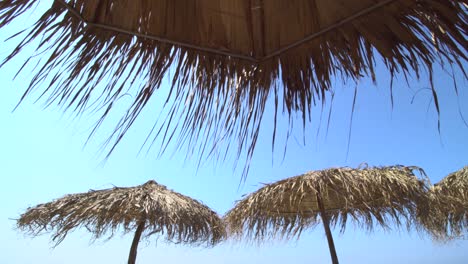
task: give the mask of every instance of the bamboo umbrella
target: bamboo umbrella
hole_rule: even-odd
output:
[[[176,143],[202,149],[201,156],[215,153],[212,148],[230,147],[230,138],[236,138],[240,152],[246,151],[249,158],[253,153],[266,102],[270,98],[275,101],[275,114],[281,108],[290,115],[297,113],[302,116],[304,123],[311,119],[311,107],[333,93],[332,81],[335,77],[357,81],[364,76],[370,76],[375,81],[375,60],[381,58],[392,77],[399,73],[406,77],[428,72],[436,108],[439,112],[436,92],[432,84],[432,65],[449,65],[448,70],[458,67],[464,72],[463,62],[467,61],[467,0],[461,0],[267,0],[239,0],[235,1],[213,0],[142,0],[136,1],[114,0],[54,0],[32,28],[27,29],[27,35],[15,50],[6,58],[5,62],[19,55],[28,44],[37,44],[37,54],[31,55],[31,62],[48,50],[51,56],[39,62],[24,96],[37,87],[48,105],[56,104],[72,111],[81,112],[91,109],[102,109],[102,120],[118,105],[123,104],[118,100],[124,95],[132,95],[132,102],[110,136],[112,144],[111,152],[162,84],[163,78],[168,77],[171,91],[167,99],[169,112],[151,136],[161,136],[163,146],[175,138],[174,131],[181,131]],[[0,30],[34,8],[40,0],[2,0],[0,4]],[[213,142],[205,142],[205,138],[214,138]]]
[[[148,237],[156,233],[160,233],[170,242],[186,244],[200,244],[214,245],[224,239],[226,234],[224,224],[217,214],[201,203],[188,197],[170,190],[152,180],[151,180],[142,185],[129,188],[121,188],[117,187],[84,193],[67,195],[57,200],[30,208],[18,219],[17,224],[20,229],[34,236],[47,232],[53,231],[52,239],[57,245],[62,242],[69,232],[79,227],[84,227],[93,234],[95,240],[110,232],[109,238],[113,236],[115,231],[121,227],[125,233],[135,230],[134,236],[129,255],[128,263],[135,263],[136,259],[138,243],[142,237]]]
[[[424,207],[419,208],[419,218],[423,225],[433,236],[437,240],[444,241],[466,236],[468,229],[468,166],[450,174],[436,184],[429,190],[430,198],[428,204],[422,204]]]
[[[342,233],[349,218],[364,228],[371,230],[377,224],[389,229],[389,221],[393,220],[399,226],[404,219],[408,228],[412,224],[417,202],[426,196],[425,183],[416,177],[415,171],[425,174],[423,170],[417,167],[391,166],[389,167],[371,167],[354,169],[350,168],[335,168],[318,171],[312,171],[302,175],[285,179],[265,186],[238,202],[235,207],[226,214],[225,219],[229,234],[241,238],[243,237],[260,241],[275,237],[286,238],[299,237],[304,229],[316,226],[322,220],[329,246],[331,257],[334,264],[338,261],[330,226],[340,225]]]

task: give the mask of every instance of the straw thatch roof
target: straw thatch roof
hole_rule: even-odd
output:
[[[468,166],[450,174],[432,187],[429,192],[430,196],[429,204],[424,204],[419,213],[420,220],[436,240],[445,241],[456,238],[467,237],[468,233]]]
[[[299,113],[305,122],[311,118],[311,107],[319,101],[323,101],[332,89],[332,78],[357,80],[363,76],[370,76],[375,80],[375,60],[382,57],[391,77],[399,73],[404,75],[419,74],[428,70],[432,84],[432,65],[445,61],[462,69],[467,57],[467,0],[297,0],[293,2],[280,0],[242,0],[234,1],[212,0],[195,1],[179,0],[106,1],[54,0],[51,6],[28,32],[24,40],[5,61],[19,55],[23,47],[37,40],[39,54],[45,50],[51,51],[50,57],[40,63],[25,94],[36,88],[40,90],[48,105],[57,104],[66,109],[79,112],[85,111],[92,106],[102,110],[102,120],[115,107],[122,96],[131,94],[133,102],[111,135],[117,144],[161,85],[164,78],[169,77],[171,90],[168,100],[170,113],[160,124],[155,136],[163,137],[163,145],[175,138],[173,132],[180,129],[178,144],[188,144],[192,149],[201,148],[202,156],[213,154],[211,148],[229,147],[230,138],[236,138],[240,152],[247,151],[248,156],[252,156],[267,98],[271,96],[275,102],[276,112]],[[40,1],[20,0],[5,0],[0,2],[0,29],[35,6]],[[433,88],[435,105],[438,111],[437,96]],[[203,139],[214,138],[208,145]]]
[[[169,190],[164,186],[150,181],[142,185],[129,188],[114,187],[114,188],[96,191],[92,190],[85,193],[67,195],[52,202],[38,205],[27,210],[17,221],[18,228],[34,236],[47,232],[53,232],[52,239],[57,245],[67,236],[68,232],[80,227],[85,227],[96,239],[106,235],[112,237],[116,231],[121,230],[125,232],[134,232],[139,224],[144,223],[143,237],[147,237],[158,232],[171,242],[186,244],[200,244],[213,245],[221,241],[225,236],[224,224],[217,214],[201,203],[181,194]]]
[[[225,219],[228,226],[228,232],[235,236],[262,241],[271,237],[279,237],[286,238],[299,237],[302,231],[307,228],[314,227],[321,222],[320,210],[318,201],[319,197],[323,204],[324,210],[331,226],[339,225],[344,232],[347,220],[351,220],[369,231],[377,224],[385,228],[389,228],[390,221],[399,226],[405,221],[408,226],[413,223],[413,219],[418,201],[425,198],[426,192],[426,184],[415,176],[415,171],[425,174],[419,167],[391,166],[389,167],[371,167],[359,169],[345,168],[335,168],[318,171],[312,171],[305,174],[276,182],[265,186],[238,202],[235,207],[226,214]]]

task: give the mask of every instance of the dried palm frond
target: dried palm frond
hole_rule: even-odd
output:
[[[432,234],[434,239],[441,241],[446,241],[457,238],[463,237],[467,237],[468,225],[468,167],[465,167],[460,170],[450,174],[432,187],[429,191],[430,197],[429,203],[424,205],[419,210],[419,219],[427,230]]]
[[[305,122],[311,119],[312,105],[325,100],[334,77],[357,80],[364,76],[371,76],[375,82],[375,60],[381,56],[392,78],[398,73],[420,77],[420,73],[427,72],[432,86],[432,69],[434,64],[456,65],[464,72],[463,64],[467,59],[467,23],[466,0],[300,0],[292,2],[280,0],[241,0],[237,1],[209,0],[200,1],[168,0],[114,1],[54,0],[51,6],[28,32],[24,39],[4,62],[18,56],[24,47],[32,43],[38,44],[37,55],[50,50],[50,57],[39,64],[24,95],[29,95],[34,88],[40,90],[48,105],[55,104],[79,113],[88,110],[92,106],[103,111],[98,127],[111,111],[118,108],[120,96],[131,94],[134,100],[109,137],[111,143],[110,154],[160,87],[165,76],[170,80],[170,93],[167,99],[169,111],[166,119],[158,124],[151,137],[162,138],[163,152],[168,142],[175,140],[179,146],[186,144],[192,151],[200,148],[200,157],[212,155],[222,148],[229,148],[232,137],[238,141],[238,155],[246,152],[249,159],[253,153],[267,99],[274,96],[276,114],[281,107],[290,115],[298,112]],[[2,0],[0,4],[0,29],[34,7],[39,0]],[[432,87],[436,109],[440,111],[436,93]]]
[[[92,233],[94,240],[107,234],[111,238],[118,229],[122,228],[125,233],[136,231],[132,247],[136,258],[136,248],[141,236],[146,237],[159,232],[168,241],[176,243],[195,245],[205,244],[209,246],[216,244],[226,237],[224,224],[217,214],[201,203],[184,195],[169,190],[164,186],[158,184],[154,181],[149,181],[143,185],[127,188],[116,187],[109,189],[96,191],[92,190],[85,193],[67,195],[52,202],[38,205],[27,210],[17,221],[18,228],[33,236],[48,232],[53,232],[52,240],[57,245],[62,242],[69,232],[80,227],[84,227]]]
[[[321,212],[318,199],[322,201],[325,212],[331,226],[339,225],[343,232],[348,220],[352,220],[360,226],[370,231],[377,224],[389,229],[390,220],[399,226],[405,221],[407,225],[412,224],[417,202],[426,196],[426,183],[416,177],[415,170],[425,175],[423,170],[417,167],[395,166],[388,167],[348,168],[334,168],[318,171],[312,171],[305,174],[276,182],[265,186],[238,202],[235,207],[226,214],[225,218],[229,233],[235,236],[261,241],[273,237],[287,238],[298,237],[304,229],[313,227],[320,223]]]

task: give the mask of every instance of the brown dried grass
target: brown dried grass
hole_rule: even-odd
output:
[[[255,240],[260,242],[275,237],[290,239],[294,237],[298,238],[303,230],[314,227],[321,222],[319,207],[317,203],[317,194],[321,197],[328,218],[331,226],[339,225],[343,233],[349,219],[363,229],[370,231],[378,224],[384,228],[390,228],[390,222],[399,226],[405,223],[407,227],[419,224],[413,220],[417,205],[421,199],[425,199],[427,187],[426,182],[417,178],[415,172],[425,175],[423,170],[417,167],[395,166],[388,167],[368,167],[356,169],[348,168],[334,168],[318,171],[312,171],[302,175],[285,179],[265,186],[238,202],[235,207],[228,212],[224,218],[228,227],[228,232],[235,237]]]
[[[443,242],[459,238],[467,238],[468,230],[468,166],[450,174],[432,187],[429,191],[430,199],[428,204],[423,204],[419,211],[419,218],[426,229],[432,234],[434,239],[438,241]]]
[[[116,187],[99,191],[91,190],[85,193],[67,195],[52,202],[38,205],[27,210],[17,221],[18,228],[30,235],[35,236],[45,233],[52,232],[52,240],[56,245],[60,244],[69,232],[77,228],[84,227],[93,235],[93,240],[105,236],[112,237],[116,231],[123,230],[124,233],[135,232],[137,225],[144,221],[146,225],[142,236],[147,238],[157,232],[168,241],[191,245],[203,245],[212,246],[223,240],[226,236],[225,226],[223,222],[214,211],[197,201],[181,194],[169,190],[164,186],[151,181],[142,185],[128,188]]]
[[[165,76],[170,78],[169,113],[149,137],[160,138],[163,152],[168,143],[175,140],[179,147],[185,144],[192,150],[200,150],[200,157],[223,154],[222,148],[232,147],[231,139],[237,139],[238,155],[246,152],[249,159],[253,154],[266,102],[270,96],[275,100],[275,112],[300,113],[304,123],[310,120],[312,106],[326,98],[333,89],[331,80],[336,77],[355,81],[364,76],[371,76],[375,82],[375,59],[382,58],[392,78],[399,73],[406,77],[428,71],[431,84],[433,64],[459,67],[467,78],[462,63],[467,61],[467,0],[355,0],[351,1],[301,0],[291,3],[281,0],[258,1],[254,0],[225,1],[213,0],[196,1],[170,0],[116,1],[54,0],[51,6],[28,32],[21,44],[6,58],[5,62],[17,56],[25,46],[31,43],[38,43],[38,53],[48,50],[53,53],[47,60],[40,62],[24,95],[28,96],[35,89],[40,90],[48,105],[55,104],[79,113],[89,110],[90,106],[103,110],[96,128],[117,105],[120,97],[129,93],[134,100],[109,137],[110,154],[160,87]],[[0,4],[0,29],[35,6],[38,1],[24,0],[3,0]],[[439,110],[436,92],[432,84],[435,107]],[[273,132],[273,146],[275,141],[276,125]]]

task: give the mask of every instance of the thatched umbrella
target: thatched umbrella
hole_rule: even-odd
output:
[[[224,239],[226,234],[224,224],[217,214],[201,203],[188,197],[170,190],[150,179],[147,183],[136,187],[126,188],[115,187],[110,189],[96,191],[92,190],[86,193],[68,195],[49,203],[41,204],[29,209],[18,219],[17,224],[20,229],[34,236],[54,230],[52,239],[57,245],[63,241],[69,231],[79,227],[84,227],[93,234],[95,239],[99,238],[106,234],[110,233],[109,238],[121,227],[126,232],[130,232],[136,229],[130,251],[128,263],[135,263],[138,244],[142,236],[147,237],[156,233],[160,233],[170,242],[186,244],[199,244],[214,245]]]
[[[232,235],[262,241],[271,237],[277,237],[286,238],[299,237],[304,228],[314,227],[322,221],[328,241],[333,263],[338,263],[336,252],[331,232],[330,226],[340,225],[343,232],[348,218],[371,231],[375,223],[389,229],[389,219],[400,225],[404,219],[408,228],[412,222],[418,201],[426,196],[425,183],[417,178],[414,172],[418,171],[423,174],[423,170],[417,167],[393,166],[390,167],[373,167],[356,169],[346,168],[335,168],[318,171],[314,171],[298,176],[282,180],[265,186],[240,201],[225,216],[228,232]]]
[[[311,108],[318,101],[325,100],[335,77],[356,80],[369,75],[375,81],[375,60],[381,57],[392,78],[398,72],[405,76],[429,72],[431,84],[433,64],[454,65],[464,71],[463,64],[467,59],[467,0],[298,0],[294,1],[274,0],[239,0],[235,1],[213,0],[194,1],[190,0],[89,1],[81,0],[54,0],[50,8],[46,10],[18,47],[7,57],[6,62],[21,53],[22,48],[31,43],[39,44],[38,56],[45,50],[51,50],[51,56],[39,64],[25,95],[35,88],[39,88],[48,105],[54,103],[77,112],[85,111],[91,104],[102,110],[103,120],[123,95],[133,95],[133,102],[111,135],[116,145],[161,85],[165,76],[170,77],[169,113],[153,136],[162,135],[163,146],[173,138],[173,131],[181,131],[178,143],[201,148],[201,155],[212,155],[211,147],[230,147],[230,136],[238,140],[239,154],[246,150],[249,158],[253,153],[267,99],[273,96],[276,112],[281,108],[290,115],[298,112],[306,123],[311,116]],[[0,29],[35,7],[39,0],[2,0],[0,4]],[[208,146],[200,139],[215,138]],[[439,111],[436,93],[433,88],[434,102]]]
[[[437,240],[448,240],[465,236],[467,235],[468,227],[468,166],[447,176],[429,190],[430,198],[428,203],[419,208],[419,218],[423,225],[433,236]]]

